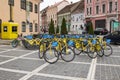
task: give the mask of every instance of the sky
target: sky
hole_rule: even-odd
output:
[[[40,10],[41,10],[48,6],[52,5],[56,2],[59,2],[63,0],[43,0],[43,1],[40,5]],[[67,0],[69,3],[74,2],[72,3],[77,2],[81,0],[79,0]]]

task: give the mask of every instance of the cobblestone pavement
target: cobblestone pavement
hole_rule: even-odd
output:
[[[109,57],[98,57],[95,59],[91,59],[86,55],[83,54],[81,55],[76,56],[74,61],[68,63],[60,60],[57,63],[53,64],[49,64],[45,62],[45,61],[38,58],[38,51],[36,50],[27,50],[21,47],[13,48],[11,46],[5,45],[0,45],[0,80],[120,80],[120,47],[112,45],[113,49],[113,54]]]

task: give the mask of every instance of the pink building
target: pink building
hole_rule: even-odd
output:
[[[120,5],[118,5],[118,19],[120,23]],[[120,4],[120,0],[118,0],[118,4]]]
[[[114,30],[112,26],[111,27],[111,23],[113,20],[117,20],[117,13],[118,9],[117,11],[118,7],[117,6],[118,2],[119,1],[119,4],[120,4],[120,1],[120,0],[119,0],[117,2],[117,0],[85,0],[85,14],[86,22],[89,23],[87,22],[92,21],[94,29],[97,28],[105,28],[109,30],[109,31],[113,31]],[[119,5],[118,4],[119,8],[120,8],[120,5]]]

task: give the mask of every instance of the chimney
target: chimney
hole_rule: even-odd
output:
[[[73,3],[71,0],[71,5]]]

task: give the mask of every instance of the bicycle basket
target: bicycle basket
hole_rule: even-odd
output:
[[[96,44],[98,42],[96,40],[92,40],[92,44]]]
[[[30,40],[34,38],[33,37],[32,35],[27,35],[29,36],[24,37]]]
[[[111,41],[111,39],[106,39],[106,41],[109,45]]]
[[[74,46],[74,41],[70,40],[68,42],[68,46]]]
[[[54,47],[58,46],[58,42],[57,41],[53,41],[55,42],[52,42],[52,47]]]

